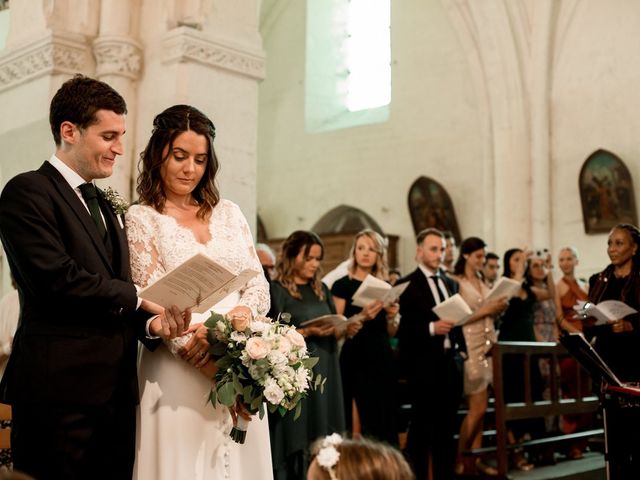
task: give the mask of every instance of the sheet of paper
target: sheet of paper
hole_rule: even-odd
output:
[[[381,299],[384,305],[388,305],[397,302],[399,298],[407,287],[408,287],[410,282],[405,282],[394,286],[390,289],[386,291],[386,292]]]
[[[594,304],[589,302],[579,302],[574,308],[581,317],[592,317],[596,319],[595,325],[602,325],[612,321],[619,320],[629,315],[638,312],[623,302],[615,300],[606,300],[598,304]]]
[[[245,270],[236,275],[223,266],[203,254],[198,253],[150,285],[138,292],[139,297],[153,302],[166,308],[175,305],[182,310],[189,308],[195,313],[204,313],[229,294],[241,288],[252,278],[260,272]]]
[[[367,275],[358,289],[357,289],[352,298],[352,304],[363,308],[375,300],[382,300],[387,292],[392,289],[391,285],[384,281],[371,275]]]
[[[324,327],[325,326],[332,325],[338,327],[344,326],[347,322],[347,318],[343,315],[335,314],[328,314],[301,322],[299,327],[304,327],[313,325],[314,326]]]
[[[522,285],[522,281],[517,281],[504,276],[499,278],[497,282],[489,292],[485,300],[491,300],[496,299],[501,297],[505,297],[509,299],[518,293]]]
[[[453,320],[455,325],[459,325],[465,322],[473,313],[469,306],[460,294],[456,294],[432,308],[433,311],[440,319]]]

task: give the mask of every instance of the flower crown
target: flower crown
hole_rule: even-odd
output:
[[[334,469],[338,462],[340,457],[340,454],[336,448],[343,442],[342,436],[336,433],[334,433],[321,440],[319,449],[316,458],[317,463],[329,473],[331,480],[339,480]]]

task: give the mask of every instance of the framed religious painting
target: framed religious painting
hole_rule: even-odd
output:
[[[431,178],[420,176],[412,185],[409,190],[408,203],[409,209],[414,230],[416,234],[422,230],[428,228],[436,228],[442,231],[450,231],[458,243],[461,241],[460,233],[452,201],[448,193],[441,184]]]
[[[629,171],[623,161],[614,154],[604,149],[599,149],[590,155],[583,164],[579,178],[579,186],[585,232],[589,234],[608,233],[617,223],[630,223],[636,225],[638,224],[633,182]]]

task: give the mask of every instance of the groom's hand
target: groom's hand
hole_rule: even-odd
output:
[[[151,322],[149,326],[149,330],[152,335],[158,336],[164,339],[172,339],[182,335],[189,327],[191,319],[191,310],[186,310],[182,313],[177,306],[173,305],[155,318]]]

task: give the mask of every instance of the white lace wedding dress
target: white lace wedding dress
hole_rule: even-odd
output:
[[[245,444],[235,444],[228,435],[233,425],[227,407],[214,407],[207,401],[212,382],[186,362],[172,355],[165,344],[153,352],[141,347],[139,362],[139,378],[141,397],[138,422],[136,462],[134,478],[138,480],[197,480],[220,479],[249,480],[272,479],[272,469],[267,416],[261,421],[256,415],[250,423]],[[182,226],[172,217],[160,214],[149,206],[134,205],[129,208],[126,217],[133,279],[138,286],[144,287],[198,252],[204,253],[235,272],[247,268],[262,271],[247,222],[236,204],[222,199],[213,211],[209,226],[211,239],[206,245],[197,242],[191,230]],[[266,314],[270,305],[268,284],[261,274],[251,280],[244,289],[229,296],[212,308],[219,313],[224,313],[239,304],[250,307],[254,313]],[[192,324],[204,321],[209,315],[193,315]]]

